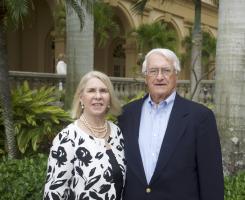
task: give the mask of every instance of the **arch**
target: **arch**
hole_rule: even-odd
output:
[[[55,69],[55,39],[51,34],[54,28],[55,27],[51,27],[49,31],[47,33],[45,39],[45,45],[43,50],[44,52],[44,72],[55,73],[56,70]]]
[[[110,74],[111,76],[120,77],[125,77],[125,48],[124,50],[125,41],[124,39],[116,38],[112,41],[110,49],[110,55],[112,55],[111,60],[110,70]]]
[[[216,38],[217,36],[217,30],[215,30],[206,25],[204,25],[203,24],[202,29],[204,32],[208,32],[211,36]]]
[[[94,60],[95,68],[96,69],[103,71],[108,74],[114,76],[120,76],[124,77],[129,75],[131,66],[135,65],[136,60],[135,58],[137,54],[136,49],[133,44],[133,49],[131,44],[125,36],[131,29],[135,27],[135,24],[129,8],[127,8],[122,2],[110,3],[110,4],[115,12],[115,16],[113,20],[119,25],[120,29],[120,33],[117,38],[113,39],[109,39],[105,47],[101,48],[96,47],[94,52],[96,60]],[[119,58],[114,56],[115,51],[119,48],[121,52],[122,51],[125,56]]]
[[[175,20],[170,16],[172,15],[166,15],[168,16],[164,15],[166,16],[161,16],[157,18],[154,20],[155,22],[160,21],[161,23],[161,21],[167,24],[171,29],[175,31],[177,39],[176,37],[176,45],[177,43],[176,47],[177,49],[175,50],[180,51],[181,49],[181,43],[183,36],[181,33],[180,29],[178,25]]]
[[[132,13],[129,12],[131,11],[127,8],[126,7],[122,2],[119,2],[117,7],[115,7],[117,16],[119,16],[123,23],[123,25],[126,31],[130,31],[129,30],[136,27],[136,25],[133,18],[132,17]]]
[[[48,4],[48,0],[46,1],[34,0],[33,2],[35,10],[30,12],[30,17],[24,19],[24,29],[20,29],[13,33],[8,32],[8,49],[9,55],[8,54],[10,69],[19,70],[37,72],[46,72],[45,59],[45,48],[47,40],[47,35],[53,26],[53,19],[51,10]],[[14,45],[13,42],[17,44],[18,45]],[[12,39],[14,36],[14,40]]]
[[[183,32],[184,28],[182,27],[181,26],[180,22],[178,22],[176,18],[175,18],[170,14],[166,13],[165,15],[157,17],[157,18],[153,20],[155,21],[160,21],[162,20],[167,23],[171,24],[176,31],[178,35],[178,37],[180,41],[185,37],[185,33]]]

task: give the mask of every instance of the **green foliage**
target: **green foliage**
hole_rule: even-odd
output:
[[[239,173],[238,174],[233,176],[229,176],[225,177],[225,200],[245,200],[245,171],[243,171]]]
[[[123,99],[124,103],[125,106],[126,104],[134,101],[140,99],[144,97],[145,93],[145,91],[141,91],[139,92],[133,97],[132,98],[126,97]]]
[[[170,49],[176,52],[177,48],[177,34],[174,29],[169,26],[168,24],[161,21],[160,21],[149,24],[141,24],[138,28],[131,31],[130,34],[136,36],[137,43],[139,52],[140,52],[144,54],[153,48],[160,48],[162,47]]]
[[[66,14],[65,3],[64,1],[60,1],[60,2],[56,4],[53,15],[54,16],[55,28],[54,33],[53,31],[53,36],[55,37],[59,36],[64,37],[66,34]]]
[[[54,105],[58,100],[58,96],[55,95],[55,87],[46,88],[48,87],[42,87],[38,89],[31,90],[27,82],[24,82],[24,84],[16,89],[12,90],[12,100],[14,121],[14,125],[15,133],[17,138],[17,142],[19,149],[24,154],[29,146],[35,151],[39,149],[41,143],[45,145],[47,142],[52,140],[59,130],[69,122],[71,121],[68,113],[58,106]],[[0,128],[3,123],[3,119],[0,118]],[[0,149],[1,147],[1,139],[0,141]],[[1,109],[0,112],[1,115]]]
[[[47,165],[47,155],[39,154],[34,157],[26,158],[19,160],[8,160],[4,159],[0,163],[0,200],[35,200],[42,199],[44,186],[45,182]],[[245,170],[236,175],[230,176],[225,177],[225,200],[245,200]]]
[[[125,105],[128,103],[129,103],[138,99],[143,98],[143,97],[145,94],[145,92],[144,91],[140,91],[139,93],[134,96],[135,97],[130,98],[126,96],[124,98],[122,101],[122,104]],[[109,120],[115,123],[117,123],[117,117],[111,114],[107,115],[107,120]]]
[[[19,1],[13,0],[5,0],[2,2],[1,0],[1,4],[2,4],[4,8],[3,9],[5,12],[3,17],[4,23],[4,25],[8,28],[12,29],[16,29],[20,26],[24,27],[24,18],[28,16],[34,9],[34,5],[32,1],[33,0],[23,0]]]
[[[202,65],[205,72],[206,72],[209,70],[211,63],[212,65],[215,60],[216,50],[216,38],[212,37],[209,32],[202,32],[203,37],[202,42]],[[182,42],[182,45],[186,52],[181,55],[181,60],[182,66],[190,66],[191,62],[191,57],[192,41],[191,36],[186,36]]]
[[[71,0],[65,0],[67,7],[68,5],[68,11],[70,11],[69,8],[72,8],[75,13],[76,13],[78,17],[80,22],[80,26],[81,30],[83,29],[86,18],[85,20],[85,12],[87,12],[87,14],[92,15],[93,13],[93,7],[95,0],[83,0],[79,1]],[[57,0],[57,2],[63,2],[64,0]]]
[[[140,14],[142,15],[145,8],[146,4],[148,0],[136,0],[133,5],[132,7],[132,11],[135,13]]]
[[[30,158],[26,158],[21,160],[8,160],[4,159],[4,160],[0,162],[0,200],[38,200],[42,199],[44,186],[45,182],[47,165],[47,155],[39,154],[34,157]]]
[[[109,38],[113,39],[114,38],[118,35],[119,31],[119,26],[113,19],[115,15],[114,11],[113,11],[112,7],[105,3],[98,1],[96,1],[94,5],[94,29],[97,42],[99,47],[104,47]]]
[[[204,69],[205,73],[206,72],[210,70],[210,66],[215,62],[216,50],[216,38],[212,37],[208,32],[203,32],[203,36],[202,53],[202,65]]]
[[[5,141],[4,137],[5,139],[4,130],[5,132],[4,128],[3,119],[3,113],[2,115],[3,110],[1,106],[1,103],[0,105],[0,157],[6,154],[5,147]]]
[[[96,42],[99,47],[103,47],[110,38],[114,38],[118,35],[119,31],[119,25],[113,20],[115,15],[114,16],[114,11],[110,5],[100,1],[95,1],[93,5],[94,23],[94,30],[96,38]],[[65,2],[62,0],[58,0],[54,13],[55,27],[55,31],[53,32],[54,36],[65,36],[66,30],[66,15]],[[82,11],[81,7],[74,2],[75,4],[72,6],[76,12],[82,12]],[[83,14],[81,14],[80,20],[84,20],[81,18],[84,18]],[[74,3],[70,1],[66,2],[71,5]],[[82,27],[84,22],[81,22]],[[86,5],[90,7],[92,5]],[[89,11],[90,14],[93,11]]]
[[[4,130],[3,132],[4,128],[3,125],[0,125],[0,157],[6,153],[5,151],[5,147],[4,134]]]

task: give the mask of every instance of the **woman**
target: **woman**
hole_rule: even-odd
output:
[[[106,115],[109,111],[111,114],[118,115],[121,111],[120,104],[115,95],[112,84],[108,76],[98,71],[93,71],[86,74],[81,80],[76,91],[73,102],[72,117],[77,119],[65,128],[55,137],[48,161],[48,169],[44,195],[44,200],[51,199],[88,200],[92,199],[111,200],[111,199],[120,200],[125,179],[124,141],[120,129],[114,124],[106,120]]]

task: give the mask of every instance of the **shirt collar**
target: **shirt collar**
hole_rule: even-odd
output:
[[[160,101],[160,103],[158,104],[160,107],[169,105],[170,103],[174,102],[176,94],[176,91],[175,91],[168,97],[167,98],[167,99]],[[146,99],[146,103],[147,101],[149,106],[150,105],[151,107],[155,105],[156,105],[152,100],[151,96],[149,94],[147,98]]]

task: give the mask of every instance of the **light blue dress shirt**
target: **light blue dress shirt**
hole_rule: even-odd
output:
[[[149,183],[154,172],[158,158],[163,139],[165,135],[166,130],[170,115],[173,105],[176,94],[174,91],[166,100],[162,101],[157,105],[151,99],[150,94],[145,100],[142,107],[142,112],[141,116],[138,141],[142,160],[147,181]]]

